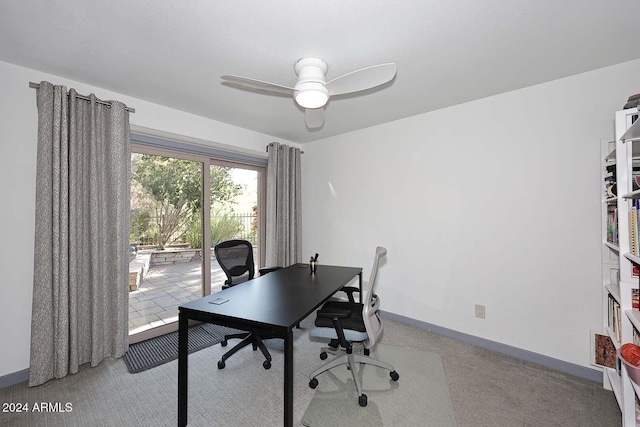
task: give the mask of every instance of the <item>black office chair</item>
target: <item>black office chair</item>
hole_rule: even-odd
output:
[[[336,340],[339,344],[338,349],[330,345],[321,349],[320,358],[325,361],[330,353],[335,357],[310,374],[309,386],[314,390],[318,384],[317,376],[337,366],[344,365],[350,370],[359,398],[359,406],[367,406],[367,396],[363,393],[361,381],[356,372],[357,364],[366,364],[375,366],[388,370],[392,381],[398,381],[399,375],[391,364],[370,357],[370,351],[380,339],[383,331],[382,320],[378,314],[380,302],[378,297],[375,293],[377,272],[379,261],[388,253],[384,247],[377,247],[369,282],[370,288],[365,293],[363,303],[329,301],[318,311],[315,326],[309,330],[310,336]]]
[[[214,253],[219,265],[227,276],[222,289],[226,289],[231,287],[253,279],[255,274],[253,251],[251,243],[245,240],[229,240],[217,244],[214,248]],[[259,348],[266,359],[263,363],[263,367],[268,370],[271,366],[271,356],[261,339],[267,339],[273,337],[262,337],[250,332],[244,332],[242,333],[225,335],[221,342],[221,346],[225,347],[230,339],[240,338],[242,341],[224,354],[218,363],[218,368],[222,370],[225,366],[225,361],[239,350],[247,345],[251,344],[254,351]],[[283,267],[266,267],[259,270],[261,275],[274,271]]]

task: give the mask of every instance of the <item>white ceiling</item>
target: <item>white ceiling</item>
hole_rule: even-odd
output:
[[[638,35],[640,2],[636,0],[322,0],[182,0],[5,0],[0,3],[0,60],[61,76],[295,142],[307,142],[626,61],[640,58]],[[320,57],[328,63],[327,80],[362,67],[387,62],[397,62],[398,71],[394,82],[361,95],[331,100],[326,109],[326,123],[320,130],[310,130],[305,127],[304,112],[289,98],[235,89],[221,84],[220,75],[234,74],[290,86],[295,84],[294,62],[304,56]]]

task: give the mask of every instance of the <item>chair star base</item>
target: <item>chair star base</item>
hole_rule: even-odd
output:
[[[363,343],[353,343],[350,354],[345,348],[322,347],[320,357],[324,361],[327,357],[327,353],[336,356],[334,358],[317,369],[309,375],[310,380],[309,385],[312,389],[316,388],[318,384],[317,376],[329,370],[341,365],[345,365],[350,371],[356,387],[359,399],[359,404],[363,407],[367,405],[367,396],[362,391],[362,385],[356,371],[357,364],[365,364],[379,367],[390,371],[391,380],[396,381],[399,379],[399,375],[391,364],[377,360],[369,356],[369,349],[364,348]]]
[[[223,355],[217,365],[219,369],[224,369],[226,365],[225,361],[239,350],[250,344],[252,345],[254,351],[259,348],[266,360],[263,363],[264,369],[271,369],[271,362],[272,358],[262,340],[258,335],[250,333],[246,333],[242,334],[226,335],[221,343],[223,347],[227,345],[227,339],[242,338],[242,341],[237,344],[231,349]]]

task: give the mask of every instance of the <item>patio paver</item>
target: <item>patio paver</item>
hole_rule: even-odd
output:
[[[202,265],[201,261],[156,265],[152,265],[140,284],[138,290],[129,292],[129,334],[135,334],[156,327],[178,321],[178,307],[182,304],[202,297],[201,269]],[[226,276],[213,256],[211,262],[211,294],[220,291]]]

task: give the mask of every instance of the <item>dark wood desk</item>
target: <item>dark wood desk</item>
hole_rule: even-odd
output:
[[[239,329],[260,334],[284,338],[284,426],[293,426],[293,328],[340,289],[358,276],[360,289],[362,294],[362,268],[319,265],[315,274],[311,274],[308,264],[297,264],[287,268],[279,270],[206,297],[179,306],[179,350],[178,373],[178,427],[187,426],[188,378],[188,323],[190,319]],[[212,304],[208,301],[221,297],[229,300],[221,305]]]

